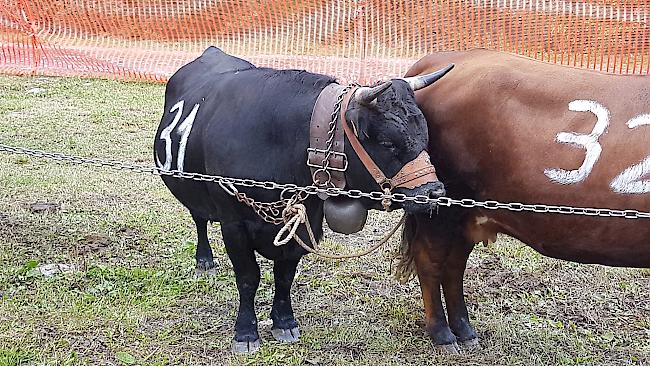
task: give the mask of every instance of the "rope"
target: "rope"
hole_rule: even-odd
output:
[[[328,259],[345,259],[362,257],[373,252],[385,244],[399,229],[405,222],[405,215],[403,215],[395,227],[391,230],[380,240],[369,248],[357,253],[339,255],[326,253],[320,250],[316,239],[311,227],[305,206],[302,204],[294,204],[286,207],[283,213],[285,220],[285,224],[279,231],[274,240],[274,246],[281,246],[287,244],[292,238],[303,248],[308,252]],[[305,225],[312,247],[308,246],[296,233],[297,229],[301,223]],[[286,232],[286,235],[283,239],[282,237]]]
[[[273,244],[276,246],[281,246],[286,244],[296,235],[296,231],[300,224],[303,223],[308,222],[306,211],[306,207],[302,204],[295,204],[287,207],[283,213],[283,217],[287,217],[293,213],[293,216],[287,220],[285,218],[285,224],[280,230],[277,234],[274,240]],[[284,239],[280,239],[285,232],[289,231]]]

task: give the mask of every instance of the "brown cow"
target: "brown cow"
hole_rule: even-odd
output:
[[[408,77],[429,72],[453,62],[457,67],[433,87],[416,92],[417,101],[428,121],[430,138],[429,152],[450,197],[502,201],[650,211],[650,76],[620,76],[548,64],[522,57],[484,50],[438,53],[422,58],[407,72]],[[404,234],[405,261],[401,263],[404,275],[415,269],[420,281],[425,310],[427,330],[435,343],[451,351],[458,350],[457,344],[477,344],[477,336],[469,321],[463,294],[463,276],[467,259],[475,243],[495,241],[497,233],[505,233],[522,241],[544,255],[582,263],[598,263],[613,266],[650,267],[650,221],[642,220],[489,210],[440,207],[438,215],[409,217]],[[441,302],[441,285],[445,296],[447,319]]]

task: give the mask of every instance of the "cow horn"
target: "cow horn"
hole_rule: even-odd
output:
[[[429,74],[411,77],[403,78],[401,79],[407,82],[413,91],[416,91],[432,84],[441,78],[452,69],[454,68],[455,64],[450,64],[444,68],[437,71]]]
[[[382,93],[386,90],[392,85],[391,81],[388,81],[374,87],[361,87],[356,91],[355,96],[355,100],[363,104],[369,104],[373,101]]]

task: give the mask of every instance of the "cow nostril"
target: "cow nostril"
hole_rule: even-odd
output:
[[[440,187],[438,187],[429,192],[428,196],[430,197],[428,198],[437,198],[445,195],[446,192],[444,188]]]

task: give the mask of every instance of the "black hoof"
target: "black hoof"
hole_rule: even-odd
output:
[[[458,348],[457,343],[457,337],[446,324],[434,327],[428,329],[428,333],[432,340],[435,345],[445,346],[452,345],[456,346],[450,348]]]
[[[478,350],[482,348],[481,346],[478,338],[474,338],[474,339],[465,340],[465,341],[458,342],[462,348],[467,350],[469,351]]]
[[[260,339],[253,341],[238,341],[234,340],[232,346],[232,352],[235,354],[252,354],[257,352],[260,348]]]
[[[196,267],[197,269],[201,269],[206,271],[214,268],[215,266],[213,259],[205,258],[198,258],[196,262]]]
[[[272,329],[271,332],[274,338],[275,339],[280,342],[292,343],[298,341],[300,336],[300,332],[298,327],[288,329]]]
[[[460,349],[459,345],[455,342],[454,342],[450,344],[436,345],[434,346],[437,351],[441,354],[451,355],[455,355],[460,354],[461,349]]]
[[[450,323],[450,327],[453,333],[456,337],[459,344],[467,343],[472,345],[472,341],[477,340],[478,336],[475,330],[472,326],[467,319],[459,319],[458,321]]]
[[[199,259],[196,263],[196,270],[195,272],[197,277],[200,276],[206,275],[208,276],[212,276],[216,275],[216,271],[214,262],[210,259]]]
[[[197,277],[208,276],[216,276],[216,269],[214,268],[207,270],[196,268],[195,272],[195,276]]]

